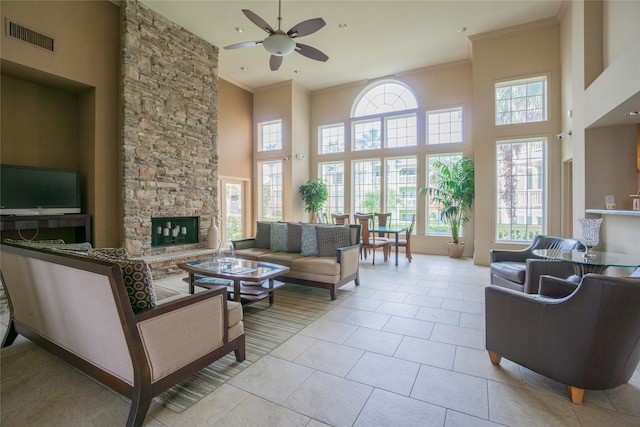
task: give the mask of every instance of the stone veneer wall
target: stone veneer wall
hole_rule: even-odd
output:
[[[121,3],[121,103],[123,182],[123,227],[124,245],[133,255],[152,255],[164,252],[204,247],[211,216],[217,214],[217,180],[218,172],[217,143],[218,49],[135,0],[126,0]],[[151,218],[164,216],[200,216],[200,244],[151,249]]]

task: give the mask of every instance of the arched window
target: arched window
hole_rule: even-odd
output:
[[[351,117],[353,118],[418,109],[417,101],[412,91],[405,85],[400,82],[393,80],[377,81],[363,90],[356,100],[352,108]]]

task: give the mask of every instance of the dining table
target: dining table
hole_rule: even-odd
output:
[[[369,228],[369,231],[381,234],[395,234],[395,265],[398,266],[398,259],[399,237],[399,233],[406,233],[409,227],[404,227],[382,226],[376,225]]]
[[[575,275],[581,277],[588,273],[604,274],[609,267],[630,268],[636,268],[640,263],[640,256],[636,255],[627,254],[604,251],[589,251],[588,255],[584,251],[552,248],[550,249],[537,249],[532,251],[533,254],[545,259],[571,263],[574,271]]]

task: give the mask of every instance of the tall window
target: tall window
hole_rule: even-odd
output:
[[[260,198],[261,207],[260,211],[261,219],[265,221],[281,221],[283,217],[283,166],[281,160],[276,162],[265,162],[259,164],[260,172],[260,184],[261,200]]]
[[[336,213],[337,214],[345,214],[344,185],[344,162],[333,162],[331,163],[322,163],[320,166],[320,178],[326,183],[328,191],[328,198],[325,204],[324,211],[328,214]]]
[[[283,148],[282,125],[282,120],[271,121],[259,123],[259,151],[267,151],[280,150]]]
[[[413,156],[398,158],[386,159],[386,207],[385,212],[390,212],[393,224],[396,225],[409,226],[416,211],[417,191],[417,158]]]
[[[498,142],[496,152],[497,187],[496,238],[501,241],[531,241],[535,235],[546,233],[545,219],[546,203],[545,187],[546,175],[546,138],[533,138],[528,139]]]
[[[319,144],[319,148],[320,154],[340,153],[345,151],[345,139],[344,124],[337,124],[320,127]]]
[[[449,224],[442,221],[441,218],[441,212],[438,206],[432,201],[430,197],[427,197],[427,207],[426,211],[427,217],[427,234],[434,235],[449,235],[451,232],[451,228]],[[449,167],[455,162],[462,158],[462,154],[457,153],[453,154],[433,155],[427,157],[427,187],[433,187],[441,179],[437,173],[438,169],[434,167],[434,163],[441,162]]]
[[[353,182],[354,212],[358,212],[362,213],[367,212],[371,213],[376,212],[380,212],[381,206],[381,202],[380,198],[381,194],[381,181],[380,172],[381,164],[380,160],[364,160],[360,161],[354,161],[352,165],[353,177]]]
[[[428,111],[426,116],[427,122],[427,144],[435,144],[458,143],[463,142],[462,125],[462,107],[456,107],[447,109]]]
[[[547,120],[547,80],[546,76],[499,83],[495,85],[495,121],[496,125],[505,125],[545,121]]]

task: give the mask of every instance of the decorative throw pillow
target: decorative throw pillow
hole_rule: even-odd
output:
[[[316,224],[308,224],[304,223],[306,224],[301,224],[301,255],[306,256],[317,256],[318,254],[317,242],[316,229],[319,226]]]
[[[351,245],[350,229],[342,226],[338,226],[334,227],[316,227],[317,239],[318,256],[323,257],[335,257],[337,249],[340,248]]]
[[[277,252],[285,252],[287,249],[287,234],[288,228],[287,223],[271,223],[270,238],[270,249]]]
[[[301,253],[302,237],[302,224],[298,223],[288,223],[287,240],[287,247],[286,252],[295,253]]]
[[[256,248],[270,249],[270,241],[271,227],[272,223],[268,222],[258,221],[257,223],[257,227],[254,245],[255,249]]]
[[[146,262],[142,260],[119,258],[104,255],[94,251],[86,255],[89,257],[109,262],[118,264],[123,272],[123,278],[134,314],[156,307],[156,295],[153,286],[153,281],[150,269]]]
[[[88,251],[88,253],[93,253],[100,254],[105,256],[112,257],[120,259],[128,259],[128,252],[126,248],[93,248]]]

